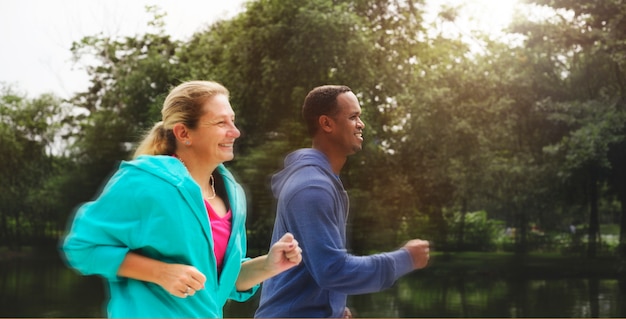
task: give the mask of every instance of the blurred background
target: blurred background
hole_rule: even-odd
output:
[[[350,157],[341,178],[351,198],[349,245],[355,255],[391,250],[412,237],[431,240],[433,249],[431,266],[399,280],[394,287],[381,293],[350,297],[349,303],[357,317],[626,317],[626,142],[626,8],[622,0],[408,0],[328,0],[186,1],[10,1],[0,4],[0,174],[0,317],[103,317],[107,293],[99,277],[82,277],[65,266],[56,249],[78,204],[91,200],[120,162],[128,159],[140,136],[159,119],[162,102],[170,87],[194,78],[219,81],[229,89],[242,136],[237,142],[235,159],[227,164],[247,190],[249,202],[248,226],[249,254],[254,257],[267,251],[274,217],[274,200],[269,189],[269,177],[281,167],[284,155],[297,148],[311,146],[299,114],[302,102],[309,89],[322,84],[348,84],[360,99],[366,125],[363,151]],[[258,299],[243,303],[228,303],[225,317],[251,317]]]

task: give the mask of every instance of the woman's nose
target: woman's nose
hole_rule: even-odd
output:
[[[228,133],[230,137],[238,138],[241,134],[238,128],[234,125],[233,125],[232,129],[230,129]]]

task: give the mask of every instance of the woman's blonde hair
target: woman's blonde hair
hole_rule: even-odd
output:
[[[221,94],[229,97],[229,91],[222,85],[216,82],[210,81],[189,81],[180,84],[172,89],[164,101],[162,111],[161,109],[162,120],[156,123],[147,133],[136,149],[133,158],[136,158],[141,155],[169,155],[176,152],[176,139],[173,133],[173,128],[175,124],[182,123],[190,129],[196,129],[199,119],[204,113],[203,107],[206,101],[216,95]]]

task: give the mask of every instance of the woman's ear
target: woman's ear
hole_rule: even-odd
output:
[[[173,126],[172,130],[176,140],[183,144],[188,145],[190,144],[189,132],[187,128],[184,124],[180,123],[178,123]]]

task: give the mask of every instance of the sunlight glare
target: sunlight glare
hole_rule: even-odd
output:
[[[445,6],[458,8],[459,15],[455,24],[464,29],[476,29],[487,32],[494,35],[502,33],[502,30],[508,26],[512,20],[513,15],[517,0],[428,0],[426,4],[437,11]]]
[[[465,5],[466,13],[469,18],[469,23],[475,23],[479,29],[493,33],[499,33],[510,24],[513,16],[513,13],[517,0],[465,0]]]

